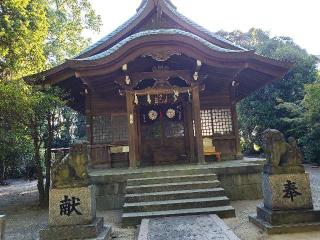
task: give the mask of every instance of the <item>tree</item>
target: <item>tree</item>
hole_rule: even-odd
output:
[[[51,157],[51,151],[54,133],[60,127],[56,125],[57,121],[56,120],[57,115],[56,112],[65,104],[61,99],[63,94],[59,89],[48,87],[39,87],[42,89],[38,89],[38,86],[33,86],[30,98],[31,112],[27,117],[27,124],[30,130],[30,134],[32,138],[34,149],[34,158],[36,165],[37,171],[39,198],[39,202],[41,206],[47,206],[49,198],[49,191],[51,179],[50,180]],[[40,151],[43,145],[45,149],[44,165],[43,167]],[[43,173],[45,173],[45,177],[43,177]]]
[[[28,137],[26,128],[23,121],[26,115],[30,113],[29,96],[30,89],[22,80],[18,81],[0,80],[0,156],[0,183],[3,183],[8,174],[8,170],[14,168],[18,159],[22,160],[22,158],[29,158],[32,153],[31,146],[27,143],[31,141]]]
[[[93,10],[89,0],[48,0],[49,4],[47,9],[47,13],[49,25],[49,33],[46,42],[45,51],[47,58],[48,68],[61,63],[67,58],[74,57],[90,43],[90,38],[85,37],[84,34],[86,31],[99,32],[101,25],[101,20],[100,16],[96,15],[95,11]]]
[[[238,105],[239,123],[243,146],[245,151],[250,154],[255,152],[253,145],[261,146],[261,132],[267,128],[275,128],[285,133],[286,136],[293,136],[299,140],[300,146],[302,143],[301,139],[307,132],[304,122],[304,118],[303,114],[304,108],[302,104],[305,95],[304,88],[305,84],[311,84],[315,82],[317,78],[317,74],[316,59],[298,46],[289,37],[270,37],[269,33],[265,32],[260,29],[250,29],[247,33],[236,31],[230,33],[222,31],[218,33],[230,40],[248,49],[255,49],[258,54],[280,60],[293,62],[294,66],[285,76],[282,80],[270,84],[243,100]]]
[[[51,150],[56,134],[60,127],[57,120],[64,101],[61,101],[62,93],[55,89],[43,86],[29,85],[21,81],[22,77],[36,73],[62,62],[66,58],[75,56],[88,45],[90,39],[83,36],[85,31],[98,31],[101,24],[100,17],[95,14],[88,0],[8,0],[0,2],[0,112],[0,182],[5,176],[9,165],[14,167],[13,155],[16,159],[26,158],[25,154],[32,155],[37,168],[39,197],[40,205],[47,205],[50,180],[50,172]],[[20,147],[20,152],[16,151],[18,142]],[[40,154],[45,147],[45,156]],[[22,156],[17,156],[18,152]]]
[[[29,74],[35,73],[43,69],[44,69],[45,63],[44,46],[48,31],[48,24],[46,15],[47,1],[43,0],[6,0],[4,1],[0,1],[0,79],[16,79]]]
[[[304,124],[307,130],[307,134],[301,137],[301,140],[306,158],[311,161],[320,164],[320,147],[319,149],[320,143],[320,83],[317,82],[313,84],[309,84],[305,86],[305,90],[306,94],[303,103],[305,109],[304,116]]]

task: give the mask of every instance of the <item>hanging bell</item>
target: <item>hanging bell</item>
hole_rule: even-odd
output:
[[[137,106],[139,102],[137,94],[135,94],[134,104],[135,103]]]
[[[147,101],[150,105],[152,103],[150,94],[148,94],[147,97]]]

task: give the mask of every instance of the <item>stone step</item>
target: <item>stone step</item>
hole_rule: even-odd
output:
[[[235,217],[235,211],[233,207],[229,206],[218,206],[220,207],[200,208],[182,209],[174,210],[162,211],[146,212],[128,213],[124,213],[122,217],[122,224],[125,226],[139,225],[140,224],[142,219],[145,218],[165,217],[170,216],[196,215],[207,214],[217,214],[219,217],[224,218]]]
[[[147,178],[128,179],[127,184],[129,186],[141,185],[156,184],[167,183],[178,182],[182,182],[201,181],[210,181],[217,180],[217,175],[215,174],[196,174],[192,175],[188,175],[172,176],[166,176]]]
[[[212,188],[208,189],[202,189],[180,190],[176,191],[154,192],[148,193],[126,194],[125,197],[125,203],[142,202],[158,201],[167,200],[183,199],[196,198],[202,198],[213,197],[224,196],[225,194],[224,189],[222,188]]]
[[[174,183],[154,184],[135,186],[127,186],[126,189],[126,193],[129,194],[141,193],[156,192],[170,191],[181,190],[202,189],[212,188],[216,188],[220,186],[220,182],[217,180],[213,180],[215,181],[200,181],[184,182]]]
[[[174,210],[181,209],[200,208],[204,208],[222,206],[229,205],[230,202],[228,198],[224,196],[220,197],[201,198],[191,199],[180,199],[174,200],[156,201],[146,202],[126,203],[124,204],[123,211],[124,213],[135,212],[140,212],[159,211]]]
[[[199,168],[197,165],[193,166],[191,164],[190,168],[181,168],[177,167],[165,168],[167,167],[153,169],[153,168],[148,169],[147,167],[144,171],[145,172],[131,172],[131,173],[127,175],[127,179],[149,178],[159,177],[172,176],[196,175],[205,174],[213,174],[215,169],[211,168]]]

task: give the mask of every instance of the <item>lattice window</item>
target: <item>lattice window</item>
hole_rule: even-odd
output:
[[[219,109],[213,109],[212,111],[212,115],[214,131],[215,135],[229,135],[233,133],[232,119],[231,114],[231,110],[226,108],[223,108]]]
[[[229,135],[233,133],[232,119],[231,114],[231,110],[227,108],[221,108],[217,109],[211,109],[201,110],[200,115],[201,113],[202,134],[203,136],[222,135]]]
[[[113,138],[113,142],[117,142],[126,141],[128,140],[128,126],[127,115],[125,114],[123,115],[112,115],[112,119],[111,117],[112,123],[112,128]]]
[[[95,144],[112,143],[116,142],[127,141],[128,139],[128,132],[127,119],[126,114],[120,115],[115,115],[109,114],[107,115],[95,116],[94,115],[92,124],[93,128],[93,143]]]
[[[201,118],[202,132],[202,136],[212,136],[213,134],[212,117],[212,110],[201,110],[200,112]]]

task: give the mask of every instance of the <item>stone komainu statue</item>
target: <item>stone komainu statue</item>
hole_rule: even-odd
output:
[[[304,168],[302,164],[303,157],[295,139],[293,137],[289,137],[286,143],[284,136],[280,131],[273,129],[266,129],[262,134],[263,144],[263,148],[266,155],[267,161],[264,167],[264,172],[271,173],[291,173],[304,172]]]
[[[69,154],[63,158],[57,159],[54,162],[51,170],[52,188],[80,187],[87,186],[89,181],[88,176],[88,170],[87,168],[89,160],[89,147],[87,143],[78,143],[71,146]]]

